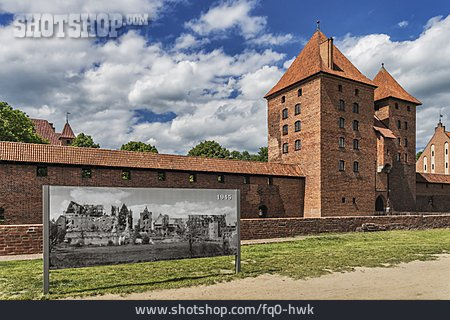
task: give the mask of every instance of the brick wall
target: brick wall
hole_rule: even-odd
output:
[[[4,208],[5,224],[26,224],[42,222],[42,185],[78,186],[115,187],[148,187],[171,188],[201,188],[224,189],[241,189],[241,215],[246,218],[257,217],[260,205],[265,205],[268,209],[267,217],[303,216],[304,178],[300,177],[272,177],[272,185],[268,185],[268,176],[250,175],[250,184],[244,184],[243,175],[233,174],[225,174],[225,183],[217,182],[217,173],[197,173],[197,181],[192,183],[188,180],[189,172],[174,171],[166,170],[166,181],[158,181],[158,170],[143,170],[131,169],[131,180],[122,180],[122,168],[92,167],[92,178],[81,178],[81,167],[71,166],[48,166],[48,177],[36,177],[36,165],[26,164],[0,163],[0,207]]]
[[[42,234],[42,225],[35,224],[33,225],[0,225],[0,256],[5,255],[30,254],[42,252],[43,235]]]
[[[356,217],[336,217],[314,218],[277,218],[255,219],[241,219],[241,240],[256,239],[260,239],[284,237],[331,232],[351,232],[356,231],[365,224],[375,224],[384,226],[388,229],[406,229],[404,230],[416,229],[450,228],[450,214],[435,215],[430,213],[422,215],[376,216]],[[40,253],[42,252],[42,225],[4,225],[0,227],[0,255],[6,255]]]
[[[424,163],[425,157],[427,164],[427,173],[446,174],[445,163],[449,161],[450,155],[445,155],[445,143],[450,143],[450,138],[446,133],[445,128],[446,127],[439,123],[435,130],[434,134],[428,143],[422,154],[419,158],[416,164],[416,168],[417,172],[424,172]],[[432,165],[431,145],[434,145],[435,151],[434,159],[435,167],[433,172]],[[447,169],[450,170],[450,168]]]

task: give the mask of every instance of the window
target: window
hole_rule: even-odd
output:
[[[426,155],[423,159],[423,170],[426,174],[427,172],[427,159]]]
[[[297,92],[298,97],[299,96],[302,96],[302,88],[299,88]]]
[[[295,150],[300,150],[301,148],[301,140],[295,140]]]
[[[358,115],[359,111],[359,107],[358,103],[354,103],[353,106],[353,113],[357,113]]]
[[[407,111],[410,112],[411,110],[411,108],[408,104],[407,109]]]
[[[344,203],[346,202],[346,198],[344,197],[342,197],[341,202]]]
[[[125,180],[131,180],[131,171],[129,170],[122,170],[122,179]]]
[[[165,172],[158,172],[158,181],[164,181],[166,180],[166,176]]]
[[[339,140],[339,148],[345,148],[345,139],[344,137],[340,137]]]
[[[92,176],[92,170],[89,168],[82,168],[81,170],[81,174],[82,178],[91,178]]]
[[[431,146],[431,173],[435,173],[435,146],[433,143]]]
[[[353,142],[353,149],[355,150],[359,150],[359,141],[358,139],[354,139]]]
[[[342,85],[339,84],[338,87],[338,91],[341,92],[342,92]]]
[[[399,109],[399,107],[398,103],[395,103],[395,109]]]
[[[282,147],[283,154],[284,153],[288,153],[288,143],[284,143]]]
[[[272,177],[268,177],[268,181],[267,179],[268,185],[273,185],[273,178]]]
[[[4,222],[5,218],[5,214],[4,213],[5,211],[3,207],[0,207],[0,223]]]
[[[354,120],[353,123],[353,129],[354,131],[358,131],[359,129],[359,122],[356,120]]]
[[[343,100],[339,100],[339,111],[345,111],[345,101]]]
[[[398,146],[401,146],[401,138],[397,138]]]
[[[301,121],[296,121],[295,124],[295,132],[301,131]]]
[[[358,173],[359,171],[359,164],[356,160],[353,164],[353,172]]]
[[[339,128],[344,128],[345,126],[345,119],[341,117],[340,119],[339,117]]]
[[[400,129],[401,129],[401,122],[399,119],[397,122],[397,128]]]
[[[301,106],[300,104],[296,104],[295,107],[295,115],[297,115],[301,113]]]
[[[282,95],[281,99],[281,103],[285,103],[285,99],[286,100],[284,95],[283,97]]]
[[[250,184],[250,177],[249,176],[245,176],[243,177],[244,181],[244,184]]]
[[[406,137],[404,140],[404,147],[407,147],[408,145],[408,140]]]
[[[406,152],[404,155],[404,161],[407,162],[408,160],[408,155]]]
[[[444,145],[444,154],[445,170],[444,174],[449,174],[449,169],[448,171],[449,165],[449,151],[448,153],[449,146],[448,142],[445,142]]]
[[[286,108],[282,110],[282,119],[287,119],[288,117],[288,109]]]
[[[218,176],[217,174],[217,181],[220,183],[224,183],[225,181],[225,176],[223,174],[219,174]]]
[[[353,204],[356,204],[356,198],[353,198],[352,202],[353,200]]]
[[[345,171],[345,161],[343,160],[339,160],[339,171]]]
[[[359,96],[359,89],[355,89],[355,90],[354,93],[355,91],[355,96]]]
[[[288,133],[288,125],[283,125],[282,129],[282,133],[283,135],[287,135]]]
[[[401,154],[399,153],[397,153],[397,158],[396,159],[397,161],[401,161]]]
[[[36,175],[39,177],[46,177],[48,174],[48,167],[44,166],[37,166]]]
[[[404,124],[404,129],[407,130],[408,128],[408,122],[405,121]]]
[[[197,181],[197,175],[195,173],[191,173],[190,172],[189,177],[188,179],[190,183],[193,183]]]

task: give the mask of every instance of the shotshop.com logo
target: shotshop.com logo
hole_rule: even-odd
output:
[[[122,27],[128,25],[136,26],[149,24],[148,14],[128,14],[124,15],[116,13],[110,14],[101,13],[99,14],[81,13],[75,14],[57,14],[59,15],[47,14],[30,13],[26,14],[16,14],[14,17],[14,36],[21,38],[27,37],[38,38],[46,38],[55,37],[62,38],[66,37],[75,38],[104,37],[118,37],[117,30]]]

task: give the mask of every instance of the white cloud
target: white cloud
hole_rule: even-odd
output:
[[[282,45],[290,42],[294,39],[292,34],[288,34],[274,35],[272,33],[268,33],[249,40],[249,43],[257,45]]]
[[[253,16],[250,13],[257,3],[255,0],[230,0],[211,8],[205,13],[201,15],[199,19],[194,19],[186,23],[186,27],[203,36],[213,33],[221,33],[230,28],[235,28],[247,39],[251,38],[261,32],[265,28],[267,21],[267,17]]]
[[[401,28],[405,28],[409,25],[408,21],[404,20],[402,21],[401,21],[396,25]]]
[[[174,50],[177,51],[196,48],[205,44],[209,43],[209,39],[205,38],[199,39],[192,35],[193,34],[187,34],[185,33],[176,38],[174,46]]]
[[[337,45],[363,73],[373,78],[379,69],[383,61],[387,69],[408,92],[423,102],[423,105],[418,107],[417,118],[417,148],[423,148],[433,133],[439,114],[439,109],[443,107],[443,111],[446,116],[450,113],[450,92],[449,88],[450,78],[450,43],[447,38],[450,31],[450,15],[446,17],[434,17],[428,21],[422,33],[417,39],[409,41],[393,41],[387,34],[374,34],[357,37],[348,35],[337,41]]]

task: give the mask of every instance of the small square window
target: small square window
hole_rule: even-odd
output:
[[[298,96],[302,96],[302,88],[299,88],[297,92]]]
[[[301,113],[301,106],[300,104],[296,104],[295,107],[295,115],[297,115]]]
[[[285,99],[286,100],[284,95],[283,97],[282,95],[281,99],[281,103],[285,103]]]
[[[339,160],[339,171],[345,171],[345,161],[343,160]]]
[[[82,178],[92,178],[92,169],[88,168],[82,168],[81,170],[81,174]]]
[[[164,172],[158,172],[158,181],[165,181],[166,179],[166,173]]]
[[[36,175],[39,177],[44,177],[48,176],[48,167],[44,166],[38,166],[37,168]]]
[[[220,183],[224,183],[225,181],[225,176],[223,174],[219,174],[218,176],[217,174],[217,181]]]
[[[195,173],[191,173],[190,175],[189,173],[189,177],[188,179],[190,183],[193,183],[197,181],[197,175]]]
[[[244,176],[243,179],[244,180],[244,184],[250,184],[250,176]]]
[[[131,171],[129,170],[122,170],[122,179],[125,180],[131,180]]]
[[[339,84],[338,87],[338,91],[340,92],[344,91],[342,89],[342,85]]]
[[[268,177],[268,185],[273,185],[273,178],[272,177]]]

